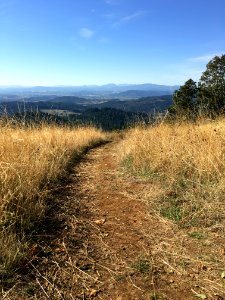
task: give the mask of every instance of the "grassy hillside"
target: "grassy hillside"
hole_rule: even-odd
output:
[[[222,217],[223,211],[220,209],[225,208],[224,203],[225,159],[225,125],[223,120],[215,122],[203,123],[198,124],[168,125],[167,124],[145,129],[137,127],[129,132],[123,144],[122,153],[123,160],[127,163],[133,172],[145,175],[158,180],[162,180],[164,184],[165,192],[172,195],[174,202],[174,209],[177,208],[177,217],[181,223],[188,224],[193,222],[207,226],[211,226],[214,221],[219,222],[223,222]]]
[[[45,214],[46,206],[46,200],[59,177],[65,174],[68,164],[84,150],[105,139],[105,134],[94,128],[82,128],[70,129],[66,127],[59,127],[51,125],[42,125],[37,128],[31,126],[26,128],[9,124],[0,124],[0,231],[0,275],[9,273],[25,255],[28,250],[29,244],[27,241],[27,236],[35,227]]]
[[[159,232],[160,236],[155,255],[162,258],[180,274],[186,274],[183,279],[197,280],[204,295],[210,295],[212,299],[216,299],[216,293],[221,294],[225,293],[224,278],[224,267],[225,263],[224,254],[225,203],[224,199],[225,185],[225,123],[224,119],[215,121],[202,121],[197,124],[161,124],[157,126],[144,128],[140,127],[128,131],[120,149],[120,159],[133,175],[151,183],[150,189],[144,192],[143,199],[149,203],[150,214],[158,220]]]

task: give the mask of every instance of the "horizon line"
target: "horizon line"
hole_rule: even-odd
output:
[[[30,85],[16,84],[0,84],[0,88],[9,88],[7,87],[16,88],[24,88],[41,87],[85,87],[85,86],[89,87],[94,86],[99,87],[112,85],[119,86],[139,85],[148,85],[167,86],[172,86],[170,87],[176,86],[180,86],[180,84],[162,84],[147,82],[143,82],[145,83],[114,83],[96,84],[82,84],[78,85],[64,84],[48,85],[34,84]]]

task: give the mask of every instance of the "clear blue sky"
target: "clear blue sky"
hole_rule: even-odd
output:
[[[0,85],[16,84],[21,85],[71,85],[121,83],[183,84],[187,79],[192,78],[198,80],[207,63],[213,56],[225,53],[225,0],[77,0],[0,0]]]

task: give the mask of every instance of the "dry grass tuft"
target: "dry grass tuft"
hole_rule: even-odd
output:
[[[68,165],[72,158],[79,154],[85,149],[105,139],[105,134],[94,128],[79,128],[73,129],[47,125],[38,126],[38,128],[32,127],[13,126],[5,123],[0,125],[0,242],[1,246],[0,253],[0,270],[1,274],[9,271],[26,252],[25,233],[29,229],[44,216],[46,205],[45,200],[49,192],[52,183],[58,179]]]

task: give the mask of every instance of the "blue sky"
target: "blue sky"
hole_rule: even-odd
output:
[[[183,84],[188,78],[198,80],[207,63],[213,56],[225,54],[225,0],[98,0],[0,0],[0,85],[71,85],[121,83],[132,83]]]

